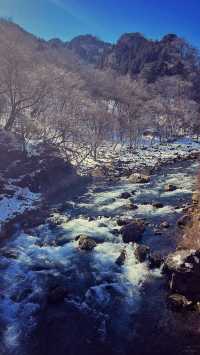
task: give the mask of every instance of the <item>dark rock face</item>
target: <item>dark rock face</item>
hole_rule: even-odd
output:
[[[81,250],[91,251],[92,250],[95,248],[97,244],[96,244],[95,240],[89,237],[84,235],[80,235],[78,238],[78,245]]]
[[[121,228],[121,231],[123,242],[127,243],[132,242],[138,242],[141,238],[143,234],[145,229],[145,225],[143,221],[139,220],[133,220],[132,222],[126,225]]]
[[[172,293],[177,293],[183,295],[190,301],[198,302],[200,298],[200,251],[179,250],[174,253],[168,256],[166,260],[164,265],[163,272],[167,274],[169,279],[169,287]]]
[[[100,40],[96,37],[91,35],[81,35],[77,37],[76,37],[69,42],[66,46],[71,50],[83,60],[89,63],[98,65],[98,66],[102,65],[102,62],[103,58],[107,52],[111,50],[112,46],[111,44],[104,42]]]
[[[150,248],[144,245],[139,245],[137,244],[135,245],[134,254],[136,258],[139,262],[144,262],[148,257],[150,253]]]
[[[173,38],[170,34],[170,40],[165,37],[159,42],[150,41],[145,38],[139,33],[130,33],[122,36],[117,43],[116,46],[112,52],[112,59],[109,63],[112,68],[123,74],[129,73],[132,77],[137,74],[142,74],[149,81],[154,81],[158,76],[173,75],[184,73],[185,69],[181,56],[176,47],[179,40],[175,34]]]

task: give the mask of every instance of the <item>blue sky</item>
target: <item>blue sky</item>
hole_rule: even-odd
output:
[[[190,41],[194,45],[200,47],[200,0],[0,0],[0,17],[10,17],[27,30],[39,36],[47,39],[55,37],[59,37],[64,40],[68,40],[77,35],[89,33],[93,34],[107,41],[115,42],[123,32],[140,32],[151,38],[158,39],[167,33],[176,33]]]

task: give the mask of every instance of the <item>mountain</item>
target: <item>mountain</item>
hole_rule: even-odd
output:
[[[66,46],[70,49],[83,60],[91,64],[100,65],[100,63],[102,63],[103,58],[109,53],[113,46],[109,43],[104,42],[100,40],[96,37],[91,35],[84,35],[73,38]]]
[[[120,75],[125,75],[129,74],[131,78],[141,78],[145,79],[149,82],[154,82],[161,77],[168,76],[181,75],[184,79],[193,76],[193,81],[200,71],[199,58],[197,51],[193,48],[183,39],[174,34],[167,34],[159,41],[149,40],[139,33],[129,33],[123,34],[115,44],[105,42],[92,35],[81,35],[68,42],[61,41],[58,37],[47,41],[38,38],[22,29],[21,27],[11,22],[4,20],[0,20],[0,42],[7,40],[15,46],[22,49],[26,53],[34,57],[39,56],[46,60],[51,62],[56,61],[73,68],[73,63],[79,61],[79,65],[92,65],[97,68],[103,70],[111,69]]]
[[[196,51],[183,39],[174,34],[169,34],[165,36],[159,41],[148,40],[141,33],[128,33],[122,35],[119,39],[116,44],[112,45],[99,40],[95,37],[89,35],[76,37],[68,44],[68,48],[72,50],[82,60],[86,63],[94,64],[101,69],[112,69],[122,75],[126,75],[128,74],[132,77],[141,76],[148,80],[147,81],[152,82],[161,76],[165,76],[181,75],[186,78],[192,71],[199,70],[199,63],[196,62],[197,55]]]

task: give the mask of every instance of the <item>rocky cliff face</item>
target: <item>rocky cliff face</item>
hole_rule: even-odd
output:
[[[68,43],[65,45],[83,60],[87,63],[92,64],[94,64],[98,66],[102,66],[103,61],[107,54],[111,51],[113,46],[111,44],[104,42],[100,40],[94,36],[90,35],[84,35],[76,37]]]
[[[128,33],[122,35],[119,39],[116,44],[112,45],[104,42],[90,35],[77,37],[68,43],[67,47],[72,50],[77,55],[86,63],[93,64],[102,69],[107,69],[109,68],[118,72],[119,74],[124,75],[128,74],[133,77],[140,76],[146,79],[151,83],[161,76],[181,75],[184,77],[198,69],[195,59],[195,52],[185,41],[174,34],[169,34],[165,36],[159,41],[148,40],[141,33]]]

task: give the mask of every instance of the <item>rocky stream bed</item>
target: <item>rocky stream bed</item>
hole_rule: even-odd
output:
[[[120,179],[97,178],[89,184],[85,193],[52,208],[44,218],[43,222],[36,226],[28,223],[21,228],[17,228],[11,238],[1,247],[0,266],[0,354],[5,355],[75,355],[82,354],[86,355],[117,354],[123,355],[172,354],[199,354],[200,349],[198,315],[194,310],[183,312],[174,312],[167,302],[168,290],[166,279],[162,272],[162,260],[176,248],[177,237],[181,230],[177,223],[191,203],[192,192],[195,188],[195,177],[199,165],[196,160],[186,160],[168,165],[155,172],[145,181],[134,181],[125,177]],[[130,221],[135,223],[134,231],[138,230],[131,239],[128,228]],[[141,244],[146,246],[141,250]],[[42,212],[38,210],[40,218]]]

